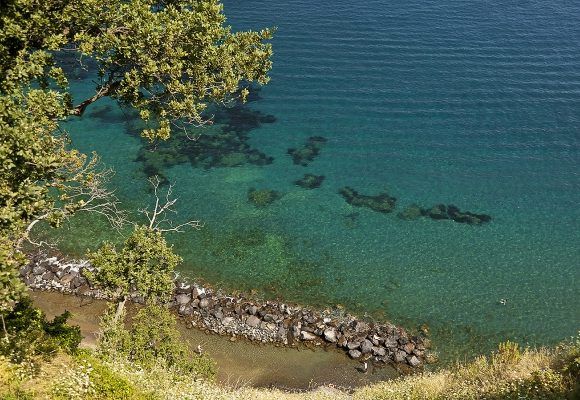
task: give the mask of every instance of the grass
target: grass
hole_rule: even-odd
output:
[[[87,399],[91,400],[112,399],[145,400],[168,399],[251,399],[362,400],[476,399],[580,399],[580,336],[574,340],[552,349],[520,349],[517,344],[507,342],[501,345],[496,352],[488,356],[482,356],[469,363],[459,364],[437,372],[428,372],[368,386],[349,393],[326,387],[303,393],[291,393],[268,389],[255,389],[246,387],[226,388],[206,380],[185,375],[178,371],[157,366],[144,371],[121,359],[114,361],[104,361],[88,351],[83,351],[76,355],[61,354],[51,361],[42,361],[40,370],[36,372],[22,364],[14,364],[4,358],[0,360],[0,399]]]

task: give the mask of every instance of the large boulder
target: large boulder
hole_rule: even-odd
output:
[[[373,346],[372,342],[370,340],[366,339],[364,340],[363,340],[360,346],[360,348],[363,354],[366,354],[371,353]]]
[[[176,303],[179,305],[185,305],[189,303],[191,299],[190,295],[185,293],[181,293],[183,294],[178,294],[175,299]]]
[[[348,352],[348,353],[351,358],[356,359],[360,358],[362,355],[361,351],[354,349],[353,349]]]
[[[314,333],[308,332],[303,330],[303,331],[300,332],[300,336],[302,340],[307,341],[312,341],[316,339],[317,339],[317,337]]]
[[[332,343],[336,343],[338,341],[336,329],[332,328],[327,328],[329,329],[325,329],[323,333],[325,340]]]
[[[261,321],[257,316],[251,315],[247,318],[246,323],[247,325],[251,327],[257,327],[260,323]]]

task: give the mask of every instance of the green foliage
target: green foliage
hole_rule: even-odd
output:
[[[214,378],[216,372],[214,362],[207,357],[194,354],[188,347],[187,343],[183,342],[177,329],[175,318],[166,307],[158,304],[151,303],[138,311],[132,320],[130,328],[126,329],[123,324],[114,318],[114,312],[112,308],[103,316],[101,326],[102,331],[99,343],[99,352],[104,359],[114,360],[121,357],[134,364],[146,369],[150,369],[157,365],[161,364],[179,371],[184,374],[191,374],[208,379]]]
[[[209,103],[226,101],[238,97],[244,100],[248,92],[238,87],[252,80],[262,85],[268,81],[267,73],[271,66],[270,31],[234,33],[226,24],[221,5],[218,0],[131,0],[3,0],[0,9],[0,239],[0,310],[10,308],[23,292],[15,277],[15,270],[21,263],[20,249],[23,240],[27,239],[34,224],[43,219],[56,226],[65,218],[84,206],[87,192],[78,189],[86,186],[96,188],[99,182],[94,172],[96,157],[89,158],[70,148],[66,135],[59,130],[59,122],[69,115],[81,115],[90,104],[105,96],[110,96],[137,109],[146,126],[142,135],[152,140],[169,137],[171,124],[188,126],[204,124],[203,112]],[[96,61],[96,68],[90,71],[98,82],[94,95],[73,105],[66,74],[53,54],[65,51]]]
[[[20,299],[24,292],[24,286],[20,280],[18,275],[18,271],[25,261],[23,255],[14,251],[13,244],[6,237],[0,237],[0,312],[4,312],[12,308],[13,305]]]
[[[52,321],[47,321],[43,312],[33,306],[30,298],[22,298],[11,311],[2,314],[6,328],[7,335],[2,331],[0,342],[0,354],[9,357],[14,363],[19,363],[36,356],[50,357],[56,355],[59,349],[71,354],[75,352],[82,338],[79,327],[66,324],[71,313],[67,312],[55,317]]]
[[[504,363],[509,364],[517,363],[521,359],[522,355],[518,343],[512,342],[508,340],[508,341],[500,343],[498,346],[498,351],[492,355],[492,362],[498,364]]]
[[[266,73],[271,67],[271,46],[263,41],[271,37],[270,31],[232,33],[225,21],[221,4],[216,0],[190,1],[186,0],[174,1],[139,0],[128,2],[121,0],[107,0],[104,8],[102,0],[83,1],[82,6],[71,7],[81,25],[88,28],[75,32],[74,40],[80,43],[79,49],[85,55],[94,57],[99,62],[99,71],[103,83],[100,88],[108,94],[138,109],[143,120],[155,124],[143,132],[147,138],[168,138],[170,131],[170,120],[184,119],[199,124],[203,122],[202,114],[209,102],[221,101],[235,94],[240,84],[245,81],[256,81],[263,84],[268,80]]]
[[[123,247],[119,251],[112,243],[105,243],[101,248],[94,252],[89,252],[88,257],[92,264],[96,268],[94,272],[86,272],[87,278],[94,284],[101,287],[117,300],[123,299],[131,293],[136,293],[147,299],[166,300],[173,290],[173,282],[172,275],[177,264],[181,261],[180,257],[174,254],[171,246],[167,244],[161,232],[153,230],[147,227],[137,227],[124,243]]]

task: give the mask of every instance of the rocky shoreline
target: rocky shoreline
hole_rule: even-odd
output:
[[[274,301],[261,301],[225,294],[220,291],[194,283],[186,282],[178,278],[175,282],[171,305],[188,326],[199,328],[215,334],[232,336],[232,340],[243,338],[257,342],[293,346],[298,345],[335,347],[344,351],[353,359],[410,368],[421,368],[428,359],[429,340],[423,337],[410,335],[403,328],[387,323],[368,323],[338,309],[330,310],[316,310]],[[107,298],[104,292],[91,286],[82,272],[94,269],[87,260],[71,260],[39,254],[30,258],[30,263],[21,269],[20,276],[28,287],[34,290],[53,291],[101,299]],[[133,296],[131,301],[143,303],[139,296]]]

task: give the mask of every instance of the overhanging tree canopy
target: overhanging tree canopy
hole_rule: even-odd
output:
[[[104,194],[97,186],[103,176],[94,170],[95,158],[83,156],[69,146],[65,132],[60,132],[58,122],[71,115],[81,115],[90,104],[103,97],[108,96],[136,109],[146,125],[142,135],[151,140],[168,138],[173,128],[186,129],[191,125],[200,125],[207,122],[203,112],[210,103],[228,101],[237,96],[244,99],[248,92],[239,89],[242,83],[251,81],[263,84],[268,81],[267,73],[271,66],[270,30],[234,32],[227,26],[221,3],[215,0],[1,0],[0,5],[0,236],[7,239],[1,241],[0,262],[0,293],[14,293],[7,288],[14,282],[14,262],[19,253],[19,245],[36,221],[43,219],[55,224],[77,210],[113,206],[101,212],[116,211],[113,203],[100,203]],[[75,54],[80,61],[90,59],[95,83],[95,93],[86,99],[73,99],[68,90],[68,80],[57,55],[64,52]],[[87,208],[87,198],[94,202]]]

